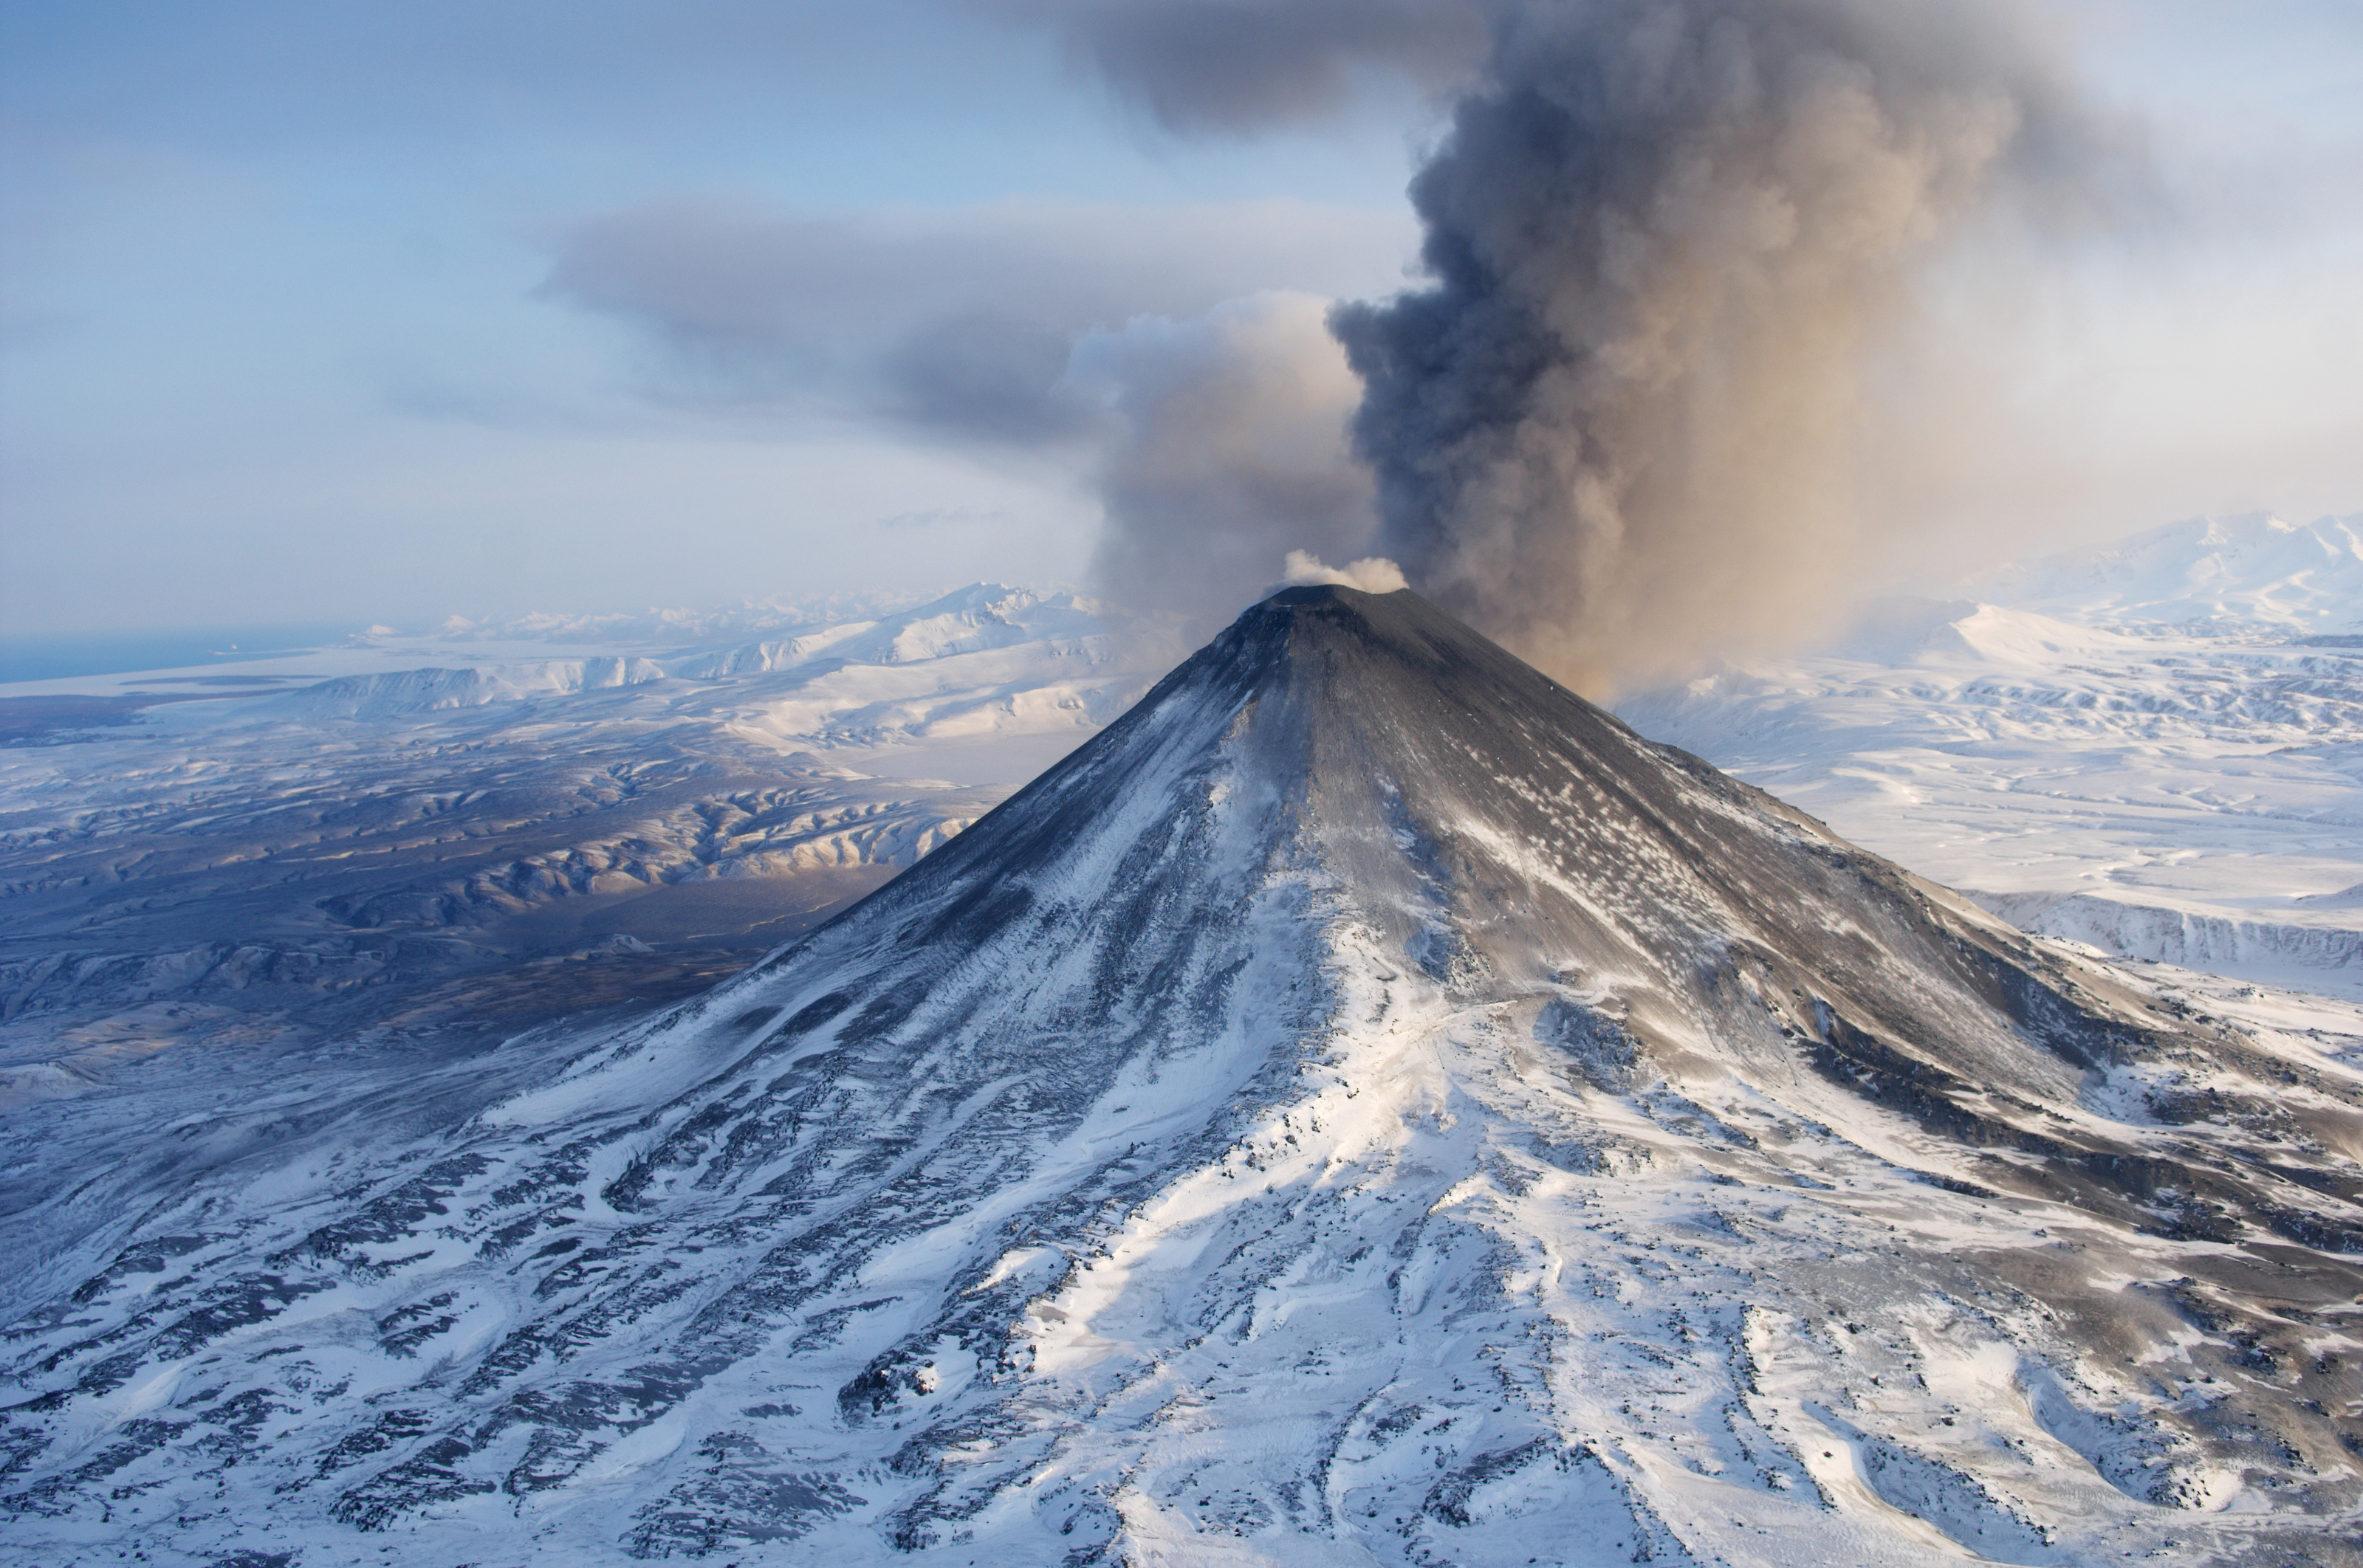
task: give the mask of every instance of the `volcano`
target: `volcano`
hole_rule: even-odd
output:
[[[2303,1038],[2246,1032],[2169,1002],[2150,983],[2027,937],[1687,755],[1653,745],[1416,597],[1323,586],[1267,598],[1091,743],[868,900],[700,999],[577,1048],[565,1066],[453,1128],[397,1130],[357,1116],[194,1190],[164,1181],[92,1252],[38,1261],[42,1302],[9,1326],[1,1552],[25,1562],[566,1563],[710,1555],[724,1562],[1493,1563],[2351,1562],[2363,1511],[2363,1071]]]

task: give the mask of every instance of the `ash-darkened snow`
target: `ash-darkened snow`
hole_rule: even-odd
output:
[[[446,1071],[509,1075],[493,1105],[440,1132],[352,1121],[189,1187],[162,1185],[90,1248],[46,1264],[8,1329],[0,1551],[20,1562],[582,1562],[704,1554],[727,1562],[1333,1563],[2352,1562],[2363,1508],[2363,1074],[2307,1041],[2190,1015],[2143,983],[2028,938],[1687,756],[1651,745],[1412,595],[1316,588],[1268,599],[1081,751],[861,904],[706,997],[532,1071],[501,1053]]]

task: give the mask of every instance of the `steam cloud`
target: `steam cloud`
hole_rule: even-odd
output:
[[[1339,584],[1372,593],[1385,593],[1403,591],[1409,585],[1396,563],[1383,558],[1366,558],[1354,560],[1340,568],[1332,568],[1313,553],[1300,549],[1289,551],[1285,558],[1282,583],[1289,586]]]
[[[1426,32],[1395,8],[1170,0],[1166,5],[1069,7],[1074,45],[1170,124],[1237,130],[1292,118],[1334,99],[1357,62],[1460,83],[1448,135],[1412,185],[1431,283],[1385,303],[1341,306],[1331,320],[1367,390],[1353,432],[1377,479],[1379,550],[1401,561],[1413,584],[1576,685],[1596,692],[1685,670],[1706,654],[1801,639],[1837,606],[1867,536],[1860,493],[1873,359],[1911,323],[1924,271],[1980,216],[2013,198],[2070,192],[2101,147],[2043,40],[2008,0],[1503,0],[1437,7]],[[1290,47],[1268,49],[1238,81],[1219,79],[1220,50],[1185,43],[1250,15]],[[1474,16],[1491,40],[1473,67],[1460,22]],[[1153,72],[1132,43],[1182,39]],[[1292,60],[1304,77],[1294,94],[1272,74]]]

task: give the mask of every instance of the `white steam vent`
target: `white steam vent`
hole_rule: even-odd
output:
[[[1388,593],[1404,590],[1409,586],[1401,569],[1393,560],[1379,557],[1360,558],[1341,568],[1330,567],[1310,551],[1296,548],[1286,553],[1282,586],[1344,585],[1372,593]]]

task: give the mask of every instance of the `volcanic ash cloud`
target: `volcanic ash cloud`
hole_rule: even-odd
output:
[[[1380,550],[1401,561],[1414,585],[1574,683],[1595,691],[1677,671],[1714,650],[1786,641],[1837,602],[1866,536],[1848,492],[1861,453],[1868,364],[1909,321],[1922,270],[2003,197],[2070,183],[2096,144],[2045,50],[2007,7],[1830,0],[1537,0],[1497,15],[1491,59],[1455,107],[1448,134],[1413,184],[1430,283],[1384,303],[1341,306],[1332,320],[1367,388],[1354,438],[1379,478]]]

